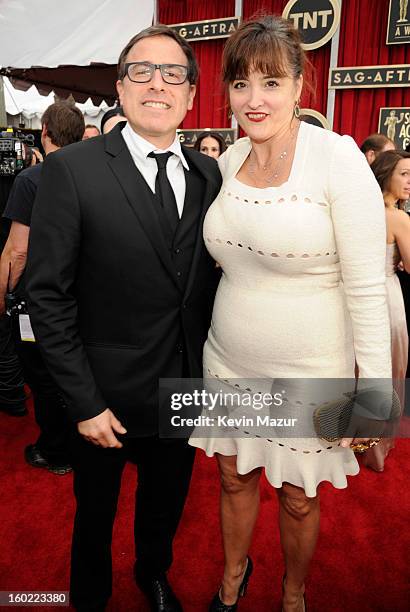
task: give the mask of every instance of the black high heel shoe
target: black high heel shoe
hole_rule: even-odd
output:
[[[209,607],[209,612],[234,612],[237,610],[239,598],[246,595],[249,579],[252,573],[253,569],[253,564],[251,559],[248,555],[248,561],[246,569],[241,583],[239,588],[238,595],[237,599],[235,603],[230,605],[226,604],[221,600],[220,595],[220,590],[216,593]]]
[[[303,612],[307,612],[307,607],[306,603],[305,592],[303,594]],[[282,579],[282,596],[284,595],[285,585],[286,574],[285,573]],[[282,607],[282,612],[284,612],[283,608],[283,604]]]

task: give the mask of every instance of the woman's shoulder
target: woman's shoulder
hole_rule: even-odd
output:
[[[244,160],[250,151],[251,147],[250,139],[246,136],[235,141],[233,145],[229,146],[227,150],[218,158],[218,164],[221,172],[224,177],[228,168],[239,163]]]
[[[405,224],[406,226],[410,226],[410,219],[408,214],[404,211],[400,209],[395,208],[395,209],[386,208],[386,217],[392,225],[401,225]]]
[[[249,137],[243,137],[236,140],[234,144],[228,147],[227,149],[221,157],[226,156],[228,159],[233,156],[239,156],[242,154],[247,154],[251,147],[251,143]]]
[[[342,135],[334,131],[310,124],[306,122],[302,122],[304,131],[307,135],[310,143],[315,143],[319,146],[334,149],[335,147],[342,148],[348,148],[358,150],[360,150],[352,137],[348,135]]]
[[[353,138],[349,135],[341,135],[336,132],[308,124],[304,128],[309,137],[305,140],[308,152],[308,158],[319,164],[323,170],[327,167],[332,174],[342,171],[355,174],[359,172],[365,175],[373,175],[363,153],[360,150]]]

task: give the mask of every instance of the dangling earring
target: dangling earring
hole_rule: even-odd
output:
[[[294,105],[294,117],[297,119],[299,119],[301,113],[299,103],[299,101],[297,100]]]

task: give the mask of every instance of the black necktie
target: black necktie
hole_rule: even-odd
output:
[[[175,233],[179,222],[179,216],[174,192],[167,176],[166,167],[169,157],[173,155],[173,153],[169,152],[158,154],[151,152],[148,156],[153,158],[157,161],[158,170],[155,183],[155,193],[159,196],[162,206],[170,224],[172,232]]]

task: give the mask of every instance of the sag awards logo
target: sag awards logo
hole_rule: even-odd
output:
[[[387,44],[401,44],[410,43],[410,29],[409,0],[390,0],[387,34]]]
[[[393,141],[398,149],[405,149],[410,143],[410,107],[381,107],[379,115],[379,122],[378,131],[384,134]]]
[[[329,74],[329,89],[373,88],[410,87],[410,65],[405,64],[399,65],[371,66],[339,67],[330,69]]]
[[[227,147],[233,144],[237,137],[237,133],[235,129],[227,128],[204,128],[200,129],[178,129],[177,132],[180,142],[188,146],[194,146],[197,140],[199,135],[207,131],[211,131],[215,132],[220,135],[223,139],[226,146]]]
[[[304,49],[309,50],[318,48],[326,44],[333,36],[340,22],[340,6],[338,0],[290,0],[285,7],[282,14],[284,18],[292,20],[296,29],[300,30]]]
[[[182,37],[191,42],[196,41],[222,38],[226,38],[239,27],[240,17],[226,17],[228,18],[215,19],[175,24],[171,24],[170,27],[176,31]]]

